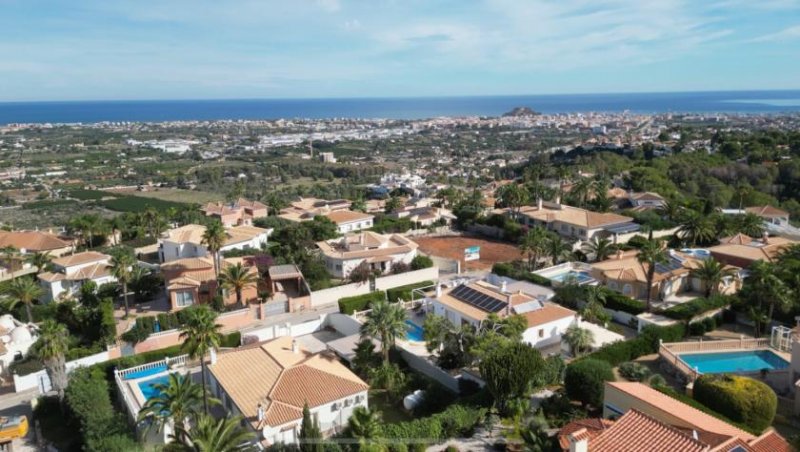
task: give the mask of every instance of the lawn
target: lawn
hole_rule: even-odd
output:
[[[409,421],[413,419],[412,415],[390,401],[385,395],[383,391],[370,391],[368,403],[371,411],[372,410],[381,412],[383,421],[387,423],[396,423]]]
[[[158,199],[135,196],[122,196],[117,198],[101,201],[100,204],[110,210],[121,212],[133,212],[135,213],[142,212],[151,207],[162,212],[166,211],[167,209],[174,208],[178,209],[186,207],[186,203],[166,201]]]
[[[152,189],[148,191],[117,191],[116,193],[133,196],[171,202],[194,204],[205,204],[209,202],[220,202],[225,201],[225,196],[220,193],[215,193],[202,191],[166,188]]]

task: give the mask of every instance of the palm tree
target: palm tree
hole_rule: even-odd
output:
[[[737,229],[742,233],[752,237],[760,237],[764,232],[764,221],[758,216],[752,213],[746,213],[745,215],[739,216],[737,223]]]
[[[36,272],[37,275],[45,271],[49,265],[52,259],[48,252],[36,252],[27,256],[26,257],[26,261],[37,269]]]
[[[42,296],[44,292],[40,285],[32,278],[26,277],[20,277],[12,280],[5,290],[5,294],[11,298],[10,302],[9,309],[13,309],[17,304],[21,303],[25,305],[28,323],[33,322],[32,305],[35,300]]]
[[[731,276],[735,273],[732,268],[728,268],[711,257],[702,261],[699,267],[695,268],[690,271],[690,276],[701,281],[703,285],[705,297],[709,297],[718,290],[719,285],[725,277]]]
[[[394,344],[397,337],[404,337],[407,332],[407,326],[406,322],[407,316],[406,312],[399,303],[390,303],[386,301],[379,301],[372,304],[371,309],[367,314],[365,322],[361,327],[361,338],[369,337],[381,340],[381,347],[383,358],[385,364],[389,362],[389,350]]]
[[[348,428],[353,437],[359,439],[373,439],[379,437],[382,420],[379,412],[374,411],[362,406],[358,406],[353,411],[348,421]]]
[[[589,350],[594,343],[594,336],[591,330],[586,329],[574,324],[567,328],[563,336],[564,339],[570,348],[571,353],[576,357]]]
[[[559,263],[570,254],[572,250],[571,246],[562,240],[559,236],[552,234],[547,239],[545,246],[547,253],[551,259],[553,265],[557,265]]]
[[[228,290],[234,290],[236,294],[237,305],[242,306],[242,293],[244,289],[255,286],[259,279],[256,272],[250,272],[251,268],[243,266],[241,262],[225,267],[219,276],[219,280],[222,287]]]
[[[203,452],[239,452],[256,450],[250,442],[254,439],[254,435],[240,426],[242,421],[240,417],[225,417],[218,420],[208,415],[200,415],[192,429],[188,432],[181,434],[183,438],[183,444],[188,451]],[[176,440],[180,437],[175,435]]]
[[[121,286],[122,288],[125,311],[125,317],[127,318],[129,314],[128,291],[128,285],[131,281],[133,277],[132,269],[135,265],[134,259],[132,255],[126,252],[120,252],[112,257],[111,264],[111,272]]]
[[[548,232],[540,226],[531,227],[522,239],[520,246],[522,253],[528,256],[528,266],[531,270],[535,269],[540,256],[545,252],[548,238]]]
[[[69,335],[66,327],[49,318],[41,324],[39,332],[39,338],[35,346],[36,354],[45,366],[47,374],[50,379],[52,386],[56,391],[60,401],[63,401],[68,381],[65,363],[65,355],[69,347],[68,343]]]
[[[203,398],[203,391],[200,385],[193,382],[190,377],[181,375],[177,373],[171,373],[167,383],[158,383],[154,385],[157,395],[148,399],[139,413],[138,421],[149,419],[153,421],[151,425],[156,425],[159,431],[171,420],[175,426],[175,435],[183,435],[187,429],[185,423],[187,419],[196,415],[202,406]],[[216,402],[216,398],[211,400]]]
[[[647,285],[646,290],[646,310],[650,311],[650,305],[652,297],[652,287],[655,274],[656,265],[666,263],[668,258],[667,253],[663,248],[661,240],[652,238],[652,232],[651,235],[642,245],[637,254],[637,260],[645,273]]]
[[[603,287],[595,285],[582,286],[582,288],[586,303],[580,313],[582,317],[591,322],[604,323],[611,319],[604,309],[607,291]]]
[[[658,208],[658,212],[664,217],[669,220],[675,221],[681,216],[684,209],[681,205],[673,201],[668,201]]]
[[[202,242],[207,248],[212,257],[215,274],[219,279],[220,269],[220,259],[219,252],[224,245],[227,239],[227,234],[221,222],[215,221],[207,225],[202,237]]]
[[[19,250],[13,246],[8,246],[0,248],[0,254],[4,255],[3,259],[11,272],[11,276],[13,279],[15,269],[19,260],[21,254]]]
[[[385,213],[391,213],[401,208],[402,206],[402,202],[400,198],[396,196],[392,196],[385,201],[384,207]]]
[[[149,234],[153,238],[157,240],[163,228],[164,224],[164,220],[162,216],[159,211],[152,207],[148,207],[142,214],[142,219],[144,224],[145,224]]]
[[[594,255],[594,261],[600,261],[605,260],[615,253],[618,249],[617,245],[613,244],[611,240],[603,237],[595,236],[591,241],[585,242],[582,246],[583,251],[588,255]]]
[[[756,311],[750,316],[764,319],[764,324],[769,324],[772,320],[775,308],[785,312],[792,307],[792,291],[779,276],[774,264],[763,261],[756,261],[749,268],[749,274],[745,281],[747,288],[745,293],[751,305],[751,310]],[[756,336],[760,334],[760,324],[756,321]],[[766,306],[766,312],[763,311]]]
[[[695,211],[687,211],[678,229],[677,234],[681,239],[693,247],[700,243],[706,243],[712,241],[715,237],[715,231],[713,225],[708,218],[701,216],[701,214]]]
[[[516,183],[512,183],[500,187],[496,192],[496,197],[500,199],[503,205],[509,208],[514,215],[514,218],[518,218],[521,207],[527,203],[529,199],[529,194],[524,187]]]
[[[215,351],[219,348],[222,337],[221,331],[222,326],[216,323],[217,314],[206,305],[197,305],[187,309],[187,315],[186,322],[180,334],[180,338],[182,342],[182,350],[188,353],[192,359],[200,358],[202,380],[204,413],[208,413],[208,401],[206,385],[206,370],[205,355],[212,350]]]

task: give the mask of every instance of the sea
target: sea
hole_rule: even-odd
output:
[[[29,102],[0,102],[0,124],[29,123],[155,122],[189,120],[247,120],[291,118],[324,119],[329,118],[360,118],[421,119],[448,116],[498,116],[517,107],[527,107],[542,113],[628,112],[650,114],[660,113],[735,114],[776,114],[800,112],[800,90],[748,91],[541,95],[391,98],[269,99],[201,100],[153,100]]]

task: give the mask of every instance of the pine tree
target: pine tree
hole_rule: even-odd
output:
[[[299,440],[300,444],[300,448],[302,452],[323,452],[324,449],[322,439],[322,435],[318,424],[316,420],[312,418],[309,408],[306,402],[303,409],[303,417],[301,425],[300,436]]]

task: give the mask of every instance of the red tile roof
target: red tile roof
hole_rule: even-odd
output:
[[[644,451],[685,452],[702,452],[708,450],[708,446],[696,439],[683,433],[679,430],[661,422],[634,409],[627,412],[609,428],[589,440],[589,449],[593,452],[639,452]]]

